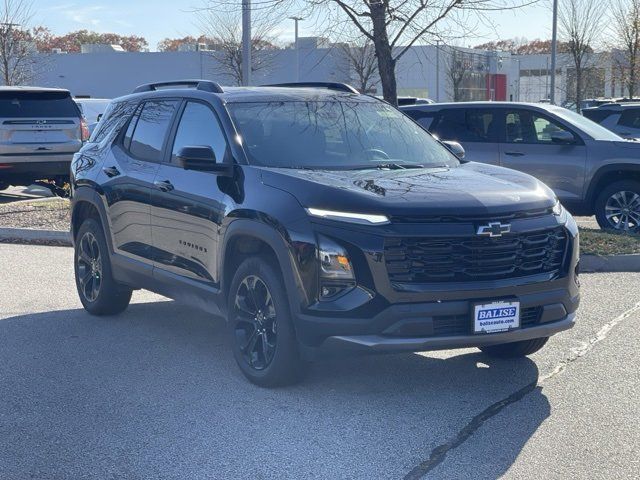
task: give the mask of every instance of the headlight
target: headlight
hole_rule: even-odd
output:
[[[354,280],[354,272],[350,260],[345,250],[334,242],[324,237],[320,237],[319,242],[319,256],[321,273],[321,277],[328,279],[343,280]]]
[[[345,249],[333,241],[323,236],[318,236],[318,247],[320,270],[320,287],[319,298],[323,301],[331,301],[355,287],[355,277],[353,268],[351,262]]]
[[[361,224],[372,225],[380,225],[389,223],[389,219],[386,215],[365,214],[345,212],[326,210],[314,208],[307,208],[306,210],[309,215],[316,217]]]
[[[564,210],[564,209],[559,200],[558,199],[555,205],[554,205],[552,210],[554,215],[557,216],[561,216]]]

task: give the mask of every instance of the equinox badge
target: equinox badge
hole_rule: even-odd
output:
[[[502,235],[511,231],[511,224],[503,224],[499,222],[492,222],[487,225],[483,225],[478,227],[477,231],[477,235],[480,235],[492,237],[501,237]]]

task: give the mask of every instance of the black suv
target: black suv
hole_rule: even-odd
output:
[[[341,84],[229,88],[204,80],[142,85],[131,95],[113,101],[96,131],[72,162],[72,231],[75,244],[75,275],[80,298],[86,310],[95,315],[117,314],[127,307],[133,289],[142,288],[188,302],[227,317],[235,357],[243,373],[256,384],[271,386],[298,380],[308,360],[325,351],[404,352],[476,346],[488,354],[505,357],[524,356],[541,349],[549,336],[573,326],[579,299],[577,226],[549,189],[533,177],[508,169],[461,160],[413,121],[388,104]]]

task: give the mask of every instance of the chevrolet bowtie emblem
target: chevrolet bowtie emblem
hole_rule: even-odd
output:
[[[499,222],[492,222],[487,225],[478,226],[477,235],[493,237],[501,237],[502,235],[511,231],[511,224],[503,224]]]

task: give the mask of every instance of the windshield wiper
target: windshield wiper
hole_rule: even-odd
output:
[[[424,168],[424,165],[420,164],[410,164],[388,163],[376,163],[378,164],[364,165],[357,165],[350,168],[350,169],[355,170],[359,170],[376,169],[381,170],[385,169],[394,170],[410,169],[415,168]]]

